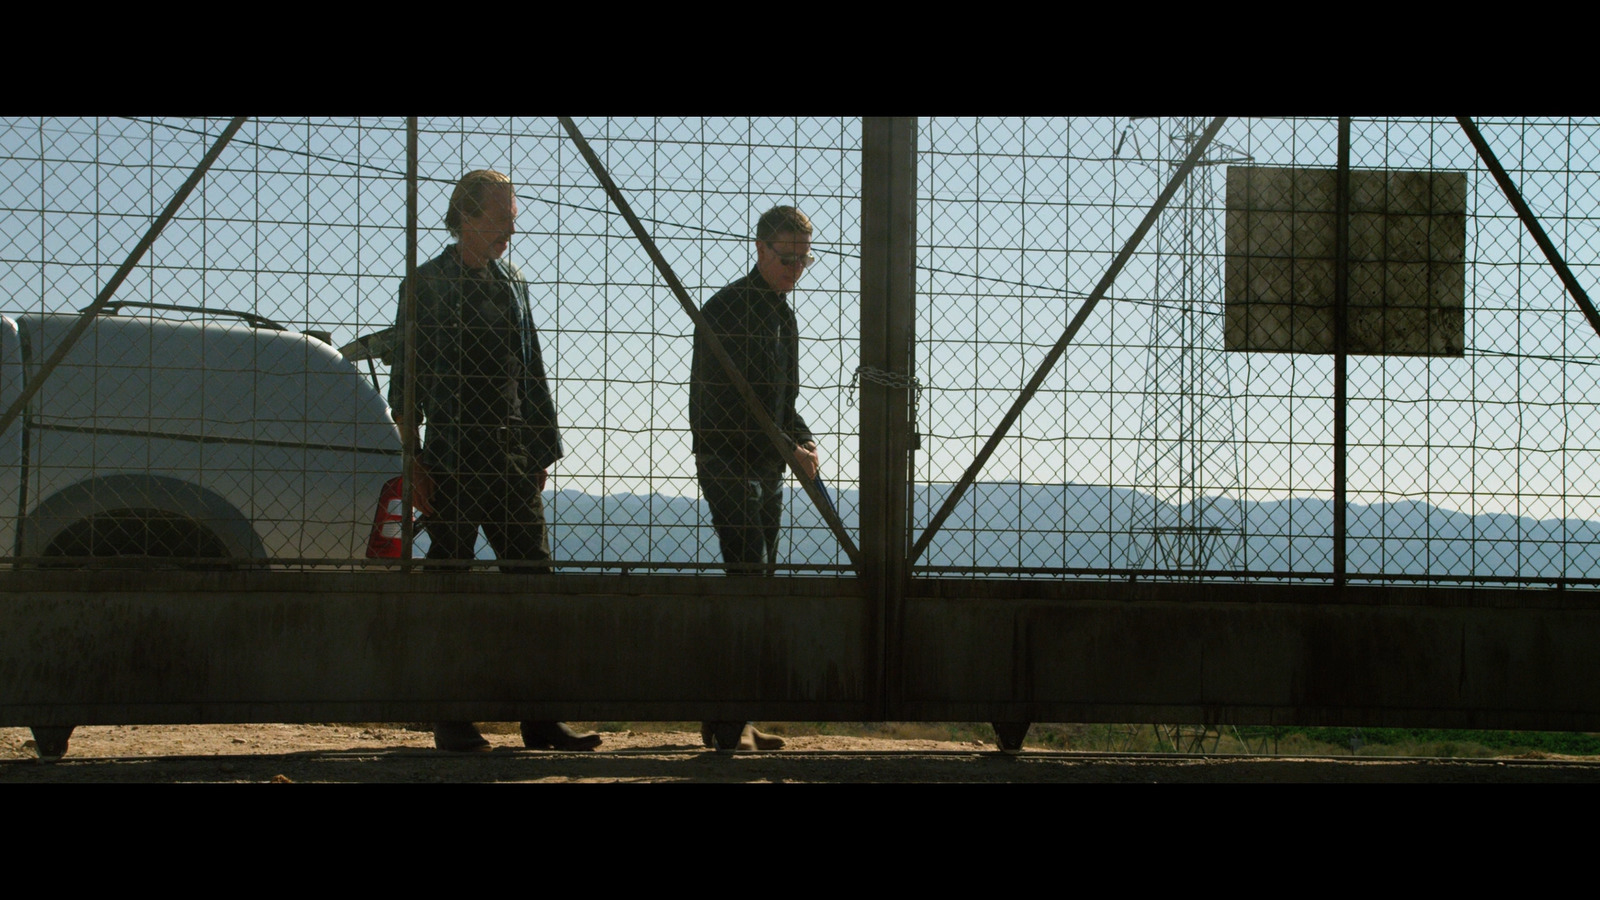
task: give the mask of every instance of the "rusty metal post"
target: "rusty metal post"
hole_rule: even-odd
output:
[[[878,635],[865,641],[879,664],[872,696],[882,705],[878,715],[887,717],[898,695],[900,632],[907,582],[907,552],[909,541],[909,492],[913,428],[910,384],[915,372],[916,119],[911,117],[871,117],[862,119],[861,248],[860,445],[862,576],[864,593],[876,603]]]
[[[49,358],[45,360],[21,393],[0,418],[0,434],[4,432],[18,417],[41,388],[49,376],[88,329],[93,320],[109,305],[112,297],[205,175],[217,158],[249,117],[233,118],[126,259],[92,303],[84,309],[72,327],[62,338]]]

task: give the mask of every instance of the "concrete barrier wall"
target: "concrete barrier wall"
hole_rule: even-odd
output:
[[[1163,722],[1600,730],[1600,593],[1371,587],[1348,589],[1046,581],[914,580],[889,634],[879,634],[881,600],[864,596],[856,579],[393,573],[146,573],[110,572],[7,572],[0,579],[0,725],[279,721],[586,720],[694,720],[698,719]]]
[[[133,722],[514,720],[537,718],[731,719],[761,710],[801,720],[867,718],[868,621],[863,601],[848,580],[397,574],[227,573],[10,573],[0,611],[0,723],[14,725]]]
[[[1303,724],[1411,727],[1592,730],[1600,725],[1600,595],[1584,592],[1372,587],[1347,589],[1227,585],[1153,585],[929,580],[914,583],[905,605],[904,650],[897,680],[897,718],[937,720]]]

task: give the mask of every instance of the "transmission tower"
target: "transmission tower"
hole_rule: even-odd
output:
[[[1224,213],[1219,198],[1227,164],[1249,160],[1237,149],[1214,141],[1160,216],[1155,243],[1155,290],[1139,436],[1136,443],[1135,492],[1129,523],[1129,562],[1133,567],[1191,571],[1236,567],[1243,553],[1243,503],[1220,496],[1237,488],[1240,481],[1229,359],[1224,347],[1223,245]],[[1165,181],[1192,150],[1207,122],[1203,118],[1149,119],[1163,129],[1154,144],[1157,165]],[[1141,127],[1141,120],[1130,120],[1129,131]]]

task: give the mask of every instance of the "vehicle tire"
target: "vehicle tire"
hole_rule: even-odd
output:
[[[73,523],[55,536],[47,547],[44,556],[96,560],[88,565],[134,568],[176,568],[198,570],[229,568],[226,546],[208,529],[188,516],[159,510],[128,509],[112,511]],[[33,726],[32,730],[38,757],[45,761],[53,761],[65,755],[74,726]],[[60,565],[76,567],[83,564],[74,562]]]
[[[224,561],[230,556],[223,542],[202,524],[187,516],[160,510],[129,509],[111,511],[72,524],[56,535],[43,553],[45,557],[90,558],[107,561],[93,564],[132,568],[172,568],[207,570],[231,567]]]

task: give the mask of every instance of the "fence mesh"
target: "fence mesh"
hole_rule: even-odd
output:
[[[401,469],[400,436],[388,414],[395,343],[357,343],[396,324],[406,260],[407,137],[405,120],[248,119],[56,372],[40,370],[224,129],[222,119],[0,119],[0,390],[7,406],[35,381],[40,390],[0,440],[0,548],[11,557],[251,558],[290,566],[364,561],[382,489]],[[1334,576],[1335,359],[1324,347],[1242,347],[1244,322],[1280,321],[1274,341],[1323,341],[1331,313],[1313,284],[1331,283],[1334,257],[1317,222],[1332,219],[1311,197],[1338,163],[1336,119],[1228,120],[916,564],[920,573],[1323,579]],[[1351,127],[1350,302],[1386,307],[1353,327],[1346,373],[1347,571],[1352,579],[1523,582],[1600,580],[1600,418],[1590,397],[1598,338],[1455,120],[1356,118]],[[511,178],[518,210],[503,258],[520,272],[565,450],[540,493],[554,560],[562,568],[714,570],[723,560],[693,455],[688,407],[696,328],[557,119],[435,118],[418,122],[418,264],[429,264],[457,242],[443,220],[462,173],[491,168]],[[917,376],[922,381],[911,522],[919,534],[1139,224],[1209,120],[1199,118],[1003,119],[926,119],[918,125]],[[773,205],[793,204],[812,218],[811,263],[788,298],[798,329],[798,401],[847,532],[857,529],[860,413],[847,399],[859,359],[859,290],[861,247],[861,125],[856,119],[594,119],[575,120],[697,306],[757,267],[756,219]],[[1594,283],[1600,124],[1590,120],[1486,118],[1477,124],[1583,286]],[[782,569],[843,572],[848,559],[811,503],[791,482],[783,497]],[[501,325],[450,371],[492,382],[520,325]]]
[[[249,119],[114,297],[122,306],[99,318],[9,434],[4,547],[21,556],[249,556],[283,563],[363,559],[384,483],[400,472],[400,442],[384,406],[399,349],[383,336],[354,351],[356,369],[333,352],[395,325],[406,262],[406,121]],[[565,450],[542,491],[553,557],[564,566],[715,567],[722,559],[695,473],[686,406],[695,329],[555,119],[423,119],[418,126],[418,262],[425,266],[459,241],[444,225],[452,189],[466,171],[491,168],[511,177],[519,210],[504,258],[521,276]],[[845,516],[854,520],[855,426],[843,397],[856,361],[859,123],[848,119],[594,120],[578,122],[697,304],[753,268],[756,217],[775,204],[797,205],[815,221],[815,258],[790,300],[799,314],[799,407],[819,445],[825,474]],[[40,119],[3,122],[3,277],[11,318],[7,378],[33,377],[76,311],[88,306],[224,127],[216,119]],[[450,369],[454,403],[507,371],[492,351],[530,332],[476,317],[446,364],[424,329],[423,364]],[[848,561],[803,494],[789,491],[780,566],[816,570]],[[424,553],[448,516],[419,531],[417,553]],[[59,538],[81,518],[90,536]],[[200,538],[223,531],[223,552]],[[506,298],[481,295],[485,314]],[[484,530],[475,553],[493,557]],[[436,409],[436,425],[459,413]]]
[[[1333,574],[1334,358],[1327,352],[1229,351],[1232,294],[1271,291],[1239,280],[1273,273],[1257,259],[1247,272],[1228,231],[1247,225],[1239,179],[1244,173],[1333,172],[1338,162],[1336,119],[1229,120],[925,554],[924,569],[1106,570],[1187,578],[1196,573],[1316,577]],[[1347,371],[1347,569],[1351,578],[1461,580],[1596,579],[1594,451],[1600,442],[1590,393],[1598,339],[1455,120],[1355,119],[1352,126],[1351,348]],[[1143,216],[1207,119],[931,120],[919,129],[919,353],[927,386],[916,520],[925,523]],[[1593,281],[1596,122],[1490,118],[1479,127],[1584,285]],[[1293,291],[1332,277],[1334,248],[1305,223],[1321,209],[1302,193],[1286,205],[1258,204],[1251,221],[1275,242],[1260,255],[1280,258]],[[1317,336],[1320,296],[1309,297],[1285,328],[1310,341]],[[1403,341],[1413,312],[1437,356]],[[1356,308],[1368,296],[1395,308],[1368,322]],[[1446,185],[1465,193],[1457,210],[1441,199]]]

